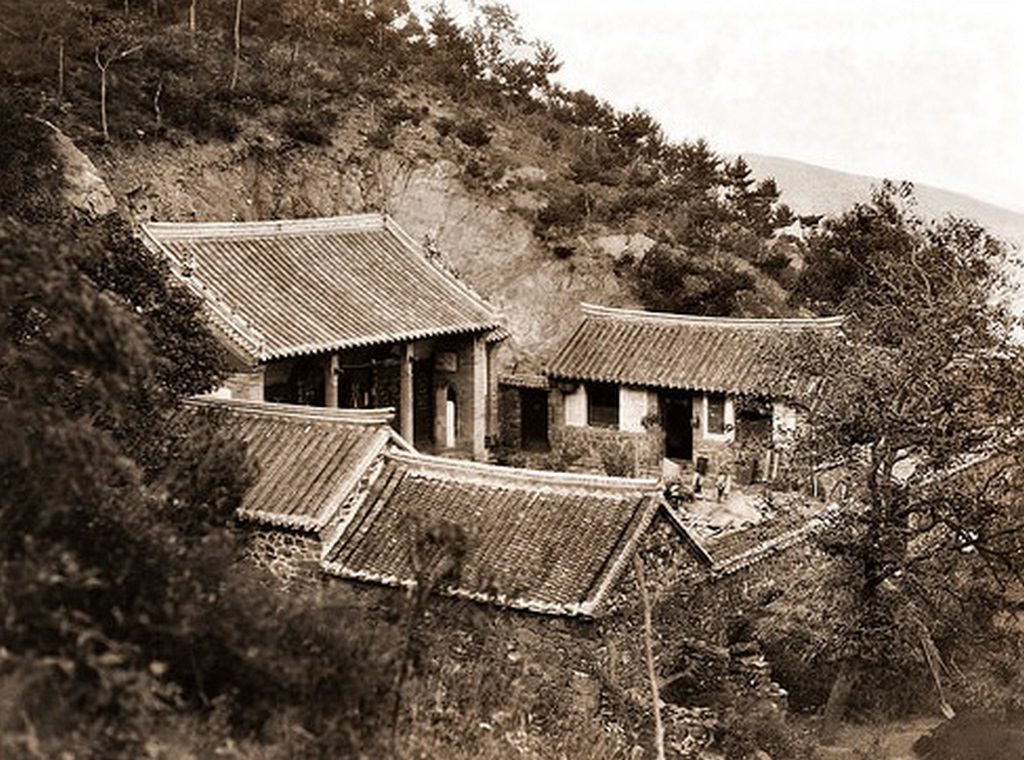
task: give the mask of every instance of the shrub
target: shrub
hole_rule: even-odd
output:
[[[440,117],[434,121],[434,129],[438,132],[439,136],[444,137],[452,133],[455,127],[455,122],[445,117]]]
[[[167,87],[163,97],[163,118],[165,123],[187,132],[199,141],[214,140],[229,142],[235,140],[241,131],[241,126],[230,105],[218,99],[211,97],[211,93],[200,91]]]
[[[754,287],[754,279],[750,274],[740,271],[730,263],[662,244],[654,247],[646,254],[634,271],[634,282],[641,300],[648,309],[662,311],[717,315],[727,315],[736,312],[739,294]]]
[[[578,189],[574,186],[563,188],[556,188],[544,208],[539,211],[535,225],[535,232],[542,238],[550,239],[573,234],[583,227],[589,215],[590,200],[586,192]]]
[[[338,120],[337,113],[329,109],[322,109],[314,113],[291,116],[284,121],[282,128],[284,134],[294,140],[316,146],[323,146],[330,143],[332,132]]]
[[[486,146],[491,142],[491,137],[487,123],[482,119],[478,117],[458,123],[455,129],[455,133],[459,140],[470,147],[479,148]]]

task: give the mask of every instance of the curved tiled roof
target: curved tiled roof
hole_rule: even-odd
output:
[[[216,415],[221,425],[246,444],[249,455],[257,467],[256,480],[248,490],[238,511],[239,516],[250,521],[286,528],[313,531],[323,528],[357,486],[365,471],[390,443],[402,449],[409,446],[392,431],[389,422],[393,416],[392,409],[348,410],[233,400],[206,397],[185,401],[186,412]]]
[[[548,374],[554,378],[608,382],[642,386],[757,395],[798,396],[807,391],[806,384],[785,362],[786,347],[811,333],[838,330],[844,320],[840,317],[817,319],[750,319],[696,316],[611,308],[582,304],[584,319],[548,366]]]
[[[408,587],[418,581],[416,567],[435,567],[444,560],[442,549],[425,549],[422,540],[425,531],[451,529],[465,536],[465,552],[457,579],[441,590],[449,594],[542,613],[566,615],[593,615],[598,610],[661,503],[656,481],[636,480],[516,469],[393,451],[364,499],[327,541],[322,560],[327,572],[350,579]]]
[[[421,247],[385,215],[360,215],[346,217],[237,223],[149,223],[142,228],[146,243],[167,257],[176,276],[202,298],[212,320],[232,344],[254,359],[262,360],[448,334],[479,332],[503,338],[499,317],[488,304],[459,279],[430,260]]]

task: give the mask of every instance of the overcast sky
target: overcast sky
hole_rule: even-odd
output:
[[[908,179],[970,195],[1024,212],[1024,4],[1014,0],[974,0],[949,4],[941,0],[766,0],[506,0],[518,12],[527,35],[552,42],[565,66],[557,78],[567,86],[585,88],[624,110],[639,104],[657,117],[672,138],[706,137],[719,152],[750,152],[789,157],[855,173]]]

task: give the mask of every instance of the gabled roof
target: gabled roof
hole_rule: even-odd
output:
[[[323,528],[357,486],[368,467],[388,448],[409,449],[408,445],[390,427],[393,409],[345,410],[203,397],[185,401],[186,412],[215,415],[222,426],[244,442],[257,468],[256,480],[246,494],[237,514],[247,520],[272,526],[311,531]]]
[[[440,549],[425,549],[422,538],[426,531],[447,531],[465,535],[465,552],[457,579],[441,590],[448,594],[536,612],[560,615],[593,615],[598,610],[661,504],[656,482],[508,468],[407,453],[389,452],[383,470],[361,502],[327,540],[322,558],[325,571],[345,578],[397,586],[413,586],[417,579],[416,567],[431,567],[443,560]]]
[[[424,250],[385,215],[362,215],[301,220],[207,223],[149,223],[142,228],[145,242],[168,258],[173,273],[202,298],[212,320],[233,348],[256,361],[450,334],[487,332],[489,337],[503,337],[499,317],[490,306],[459,279],[430,260]]]
[[[770,396],[800,396],[807,392],[806,384],[785,362],[786,348],[812,333],[839,330],[843,321],[842,317],[817,319],[750,319],[696,316],[611,308],[582,304],[583,320],[547,368],[549,376],[558,379],[584,380],[676,389]]]

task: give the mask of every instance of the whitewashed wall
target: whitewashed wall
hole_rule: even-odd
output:
[[[620,386],[619,403],[619,430],[627,432],[643,432],[644,428],[642,422],[649,412],[649,392],[645,389]]]
[[[585,388],[583,384],[579,384],[573,392],[564,394],[564,400],[565,422],[566,426],[575,427],[582,427],[587,425],[587,396]]]

